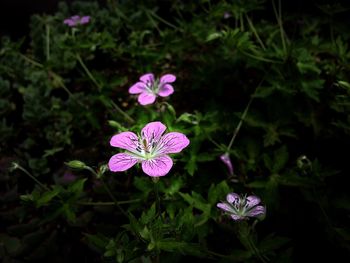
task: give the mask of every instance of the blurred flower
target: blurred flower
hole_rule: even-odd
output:
[[[234,174],[233,170],[233,166],[228,153],[226,153],[222,155],[221,154],[220,158],[224,163],[227,167],[229,171],[229,174],[232,175]]]
[[[224,12],[223,18],[226,19],[230,18],[232,16],[231,13],[226,11],[227,12]]]
[[[229,214],[233,220],[241,220],[248,219],[248,217],[257,217],[266,214],[266,209],[263,205],[259,205],[261,201],[259,197],[253,195],[247,196],[249,197],[244,196],[240,196],[235,193],[229,193],[226,198],[227,201],[223,201],[222,203],[217,203],[217,207],[223,210]]]
[[[167,74],[163,75],[160,79],[155,79],[153,73],[147,73],[140,77],[140,82],[138,82],[129,88],[129,94],[141,94],[138,96],[138,100],[141,105],[146,105],[154,103],[157,96],[166,97],[172,94],[174,90],[173,86],[169,84],[176,80],[176,76],[171,74]]]
[[[110,141],[110,146],[118,147],[126,150],[126,153],[119,153],[111,157],[108,165],[110,170],[115,172],[125,171],[141,161],[142,169],[147,175],[154,177],[164,176],[169,172],[173,164],[172,159],[167,155],[173,153],[178,153],[189,145],[189,140],[184,134],[177,132],[172,132],[162,135],[167,127],[160,122],[150,122],[141,130],[141,136],[138,136],[132,132],[123,132],[113,136]]]
[[[62,182],[65,183],[70,183],[76,180],[78,178],[75,175],[68,171],[65,173],[64,174],[62,178]]]
[[[82,25],[88,23],[89,23],[90,19],[90,16],[85,16],[81,17],[77,15],[73,16],[64,20],[64,24],[66,24],[71,27],[74,27],[78,25]]]

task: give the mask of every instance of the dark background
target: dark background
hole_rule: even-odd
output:
[[[75,0],[64,0],[66,1],[58,0],[0,0],[0,36],[8,35],[13,39],[18,39],[26,35],[29,31],[29,26],[30,16],[34,14],[49,14],[54,13],[57,9],[57,4],[61,2],[71,3]],[[284,12],[299,14],[300,16],[309,14],[322,13],[320,6],[339,4],[350,9],[350,1],[346,0],[312,0],[314,1],[306,0],[295,0],[291,1],[282,1],[282,8]],[[271,6],[271,1],[267,0],[265,4],[267,8],[263,15],[264,16],[274,19],[273,12]],[[350,22],[350,18],[349,13],[345,12],[336,15],[336,19],[347,20]],[[153,1],[160,7],[168,2],[168,0]],[[113,0],[99,0],[98,2],[103,5],[107,2],[113,2]],[[141,0],[128,0],[135,2],[135,6]],[[185,0],[183,0],[174,2],[180,2]]]

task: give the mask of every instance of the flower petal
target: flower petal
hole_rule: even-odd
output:
[[[137,83],[130,87],[128,91],[129,91],[130,94],[137,94],[141,93],[145,91],[147,87],[145,83],[141,82],[137,82]]]
[[[247,213],[247,216],[254,217],[265,214],[266,212],[266,208],[263,206],[256,206]]]
[[[228,203],[232,204],[237,203],[239,202],[240,198],[240,196],[238,194],[234,193],[229,193],[226,197]]]
[[[124,171],[130,168],[136,164],[139,160],[133,156],[130,155],[125,153],[119,153],[117,154],[112,156],[109,161],[108,165],[109,169],[113,172],[119,172]]]
[[[170,95],[174,92],[174,88],[169,84],[164,84],[163,86],[162,84],[157,94],[162,97],[166,97]]]
[[[137,136],[137,135],[132,132],[123,132],[113,136],[110,141],[110,145],[116,147],[127,150],[133,152],[137,152],[136,148],[138,147],[139,140]]]
[[[84,24],[89,23],[90,19],[90,16],[83,16],[82,18],[81,16],[80,23],[80,24]]]
[[[227,212],[228,212],[232,213],[233,211],[232,209],[228,204],[224,203],[217,203],[217,207]]]
[[[170,132],[163,136],[157,146],[156,152],[159,154],[177,153],[181,151],[186,147],[188,146],[190,142],[188,138],[183,134],[178,132]]]
[[[171,83],[175,81],[176,80],[176,76],[172,74],[167,74],[163,75],[160,79],[160,83]]]
[[[154,177],[158,177],[166,175],[170,170],[173,165],[173,161],[172,160],[169,156],[165,155],[163,156],[157,157],[154,159],[142,161],[142,170],[148,175]]]
[[[146,92],[144,92],[139,95],[138,100],[141,105],[146,105],[154,103],[154,102],[156,98],[157,97],[153,94]]]
[[[259,204],[260,204],[261,200],[259,197],[252,195],[250,196],[249,196],[245,199],[247,199],[248,207],[250,208],[255,206]]]
[[[141,131],[141,133],[142,137],[146,138],[149,143],[151,140],[158,141],[166,129],[166,126],[160,122],[158,121],[156,122],[151,122],[146,125]]]
[[[154,82],[154,77],[153,73],[149,73],[145,74],[140,77],[140,81],[141,81],[147,84],[150,83],[148,84],[153,84]]]
[[[71,19],[65,19],[63,23],[71,27],[76,25],[76,22]]]
[[[229,174],[232,175],[233,175],[233,167],[230,157],[228,153],[226,153],[222,155],[221,154],[220,158],[224,163],[228,169],[229,170]]]
[[[245,217],[238,215],[237,215],[232,214],[230,215],[233,220],[238,221],[244,219]]]

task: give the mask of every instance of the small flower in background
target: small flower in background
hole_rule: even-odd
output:
[[[226,153],[222,155],[221,154],[220,158],[224,163],[227,167],[229,171],[229,174],[232,175],[234,174],[233,170],[233,166],[229,155],[230,154]]]
[[[225,13],[224,11],[223,18],[226,19],[227,19],[231,17],[232,16],[231,13],[226,11]]]
[[[160,122],[150,122],[141,130],[141,136],[138,136],[132,132],[123,132],[113,136],[110,141],[110,145],[116,147],[127,150],[125,153],[119,153],[111,157],[108,164],[110,170],[114,172],[120,172],[129,169],[137,163],[141,162],[142,170],[148,175],[154,177],[158,177],[166,175],[170,170],[173,165],[173,161],[168,155],[168,154],[181,152],[184,148],[188,146],[190,142],[184,134],[177,132],[171,132],[163,135],[167,127]]]
[[[229,193],[226,198],[227,201],[223,201],[222,203],[217,203],[217,207],[223,210],[229,214],[234,221],[242,220],[247,219],[250,217],[257,217],[266,214],[266,209],[264,206],[260,205],[261,201],[259,197],[253,195],[247,196],[249,197],[244,196],[240,196],[235,193]]]
[[[155,79],[153,73],[147,73],[140,77],[140,82],[138,82],[129,88],[129,94],[141,94],[138,96],[138,100],[141,105],[146,105],[154,103],[157,96],[166,97],[170,95],[174,92],[174,87],[168,83],[172,83],[176,80],[176,76],[171,74],[167,74],[163,75],[160,79]]]
[[[89,23],[90,19],[90,16],[85,16],[81,17],[77,15],[76,15],[69,18],[65,19],[63,23],[66,24],[71,27],[74,27],[78,25],[81,25]]]

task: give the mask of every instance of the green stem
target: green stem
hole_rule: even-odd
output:
[[[155,177],[158,179],[156,180],[152,178],[154,183],[154,188],[156,199],[157,207],[157,211],[158,209],[157,213],[161,215],[162,214],[161,211],[160,201],[159,190],[158,182],[159,178]]]
[[[20,56],[25,60],[35,66],[41,68],[45,67],[40,63],[20,53]]]
[[[76,57],[79,63],[82,67],[87,75],[90,79],[95,85],[98,89],[100,92],[102,89],[102,87],[101,86],[94,77],[83,61],[80,55],[78,54],[77,53]]]
[[[241,53],[251,58],[265,62],[267,62],[276,64],[280,64],[284,63],[282,61],[274,60],[262,57],[257,56],[247,52],[243,50],[240,50]]]
[[[251,96],[249,101],[245,109],[237,126],[233,132],[232,138],[231,139],[227,148],[227,152],[229,152],[241,127],[245,119],[250,107],[253,100],[254,100],[254,96],[256,92],[263,82],[265,78],[265,76],[264,76],[256,88],[254,92]]]
[[[129,216],[126,211],[122,208],[116,198],[113,194],[109,187],[108,186],[105,182],[103,178],[101,177],[100,179],[102,183],[102,184],[105,189],[107,193],[113,201],[113,202],[121,212],[123,214],[128,218],[129,218]],[[88,166],[86,166],[85,169],[88,170],[98,178],[99,177],[95,170]]]
[[[46,24],[45,28],[46,26],[46,59],[47,61],[50,60],[50,25],[48,24]]]
[[[94,206],[108,206],[115,205],[115,202],[85,202],[82,201],[75,203],[79,205]],[[137,203],[141,201],[141,199],[132,199],[134,200],[120,201],[116,202],[120,205],[126,204]]]
[[[278,12],[275,5],[274,0],[272,0],[272,4],[275,15],[280,29],[280,32],[282,44],[283,50],[285,55],[287,54],[287,50],[285,36],[285,32],[283,27],[282,16],[281,6],[281,2],[282,1],[278,0]]]
[[[124,118],[132,124],[135,123],[135,120],[132,118],[125,112],[116,104],[111,100],[110,101],[111,105],[115,108],[114,109],[122,115],[124,116]]]
[[[56,79],[61,87],[62,88],[67,92],[69,96],[71,96],[73,95],[65,85],[61,79],[59,75],[51,71],[50,71],[51,73]],[[42,68],[44,67],[41,63],[37,62],[30,58],[22,54],[20,54],[21,57],[28,62],[37,67]]]
[[[247,14],[246,13],[246,18],[251,29],[257,40],[264,51],[266,50],[266,48],[258,34],[252,22]]]
[[[171,27],[176,30],[183,32],[183,30],[169,22],[165,20],[161,17],[159,16],[154,12],[149,12],[151,15],[157,19],[170,27]]]
[[[252,95],[245,109],[237,126],[234,131],[231,139],[229,144],[227,148],[227,152],[229,152],[238,133],[240,129],[247,114],[251,104],[254,98]]]
[[[14,163],[15,169],[18,169],[25,173],[27,175],[39,185],[39,186],[47,191],[50,191],[50,189],[46,186],[43,184],[29,172],[24,168],[17,163]]]

